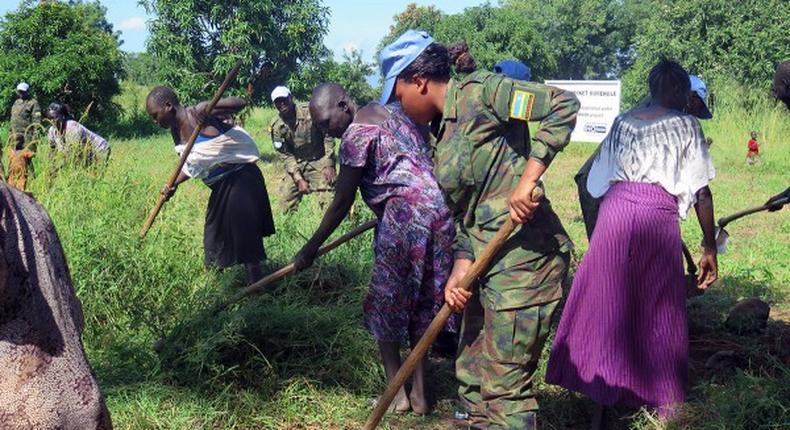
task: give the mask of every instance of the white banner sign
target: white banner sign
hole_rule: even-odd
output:
[[[557,80],[553,81],[546,81],[545,84],[557,87],[575,93],[581,105],[577,118],[577,123],[572,136],[572,141],[585,142],[593,142],[600,143],[608,133],[615,119],[620,112],[621,81],[617,80],[609,81],[588,81]]]

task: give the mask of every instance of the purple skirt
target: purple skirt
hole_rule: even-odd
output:
[[[688,364],[688,332],[680,231],[675,198],[658,185],[628,182],[622,182],[613,185],[604,198],[590,246],[579,267],[558,328],[547,369],[546,381],[586,395],[598,403],[609,406],[653,407],[664,413],[671,406],[685,401]]]

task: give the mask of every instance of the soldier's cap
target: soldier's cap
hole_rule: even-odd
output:
[[[16,86],[16,90],[19,91],[25,92],[29,91],[29,84],[28,84],[25,82],[21,82]]]
[[[703,107],[702,111],[699,116],[700,119],[711,119],[713,116],[708,107],[708,93],[707,88],[705,82],[701,78],[696,75],[689,75],[691,91],[697,94],[703,103]]]
[[[502,60],[495,65],[493,69],[494,73],[502,74],[513,79],[527,81],[531,80],[531,68],[526,64],[516,60]]]
[[[407,67],[433,42],[433,38],[425,31],[409,29],[398,37],[395,41],[383,48],[379,56],[381,71],[384,81],[383,91],[379,102],[383,105],[388,102],[393,92],[398,75]]]
[[[277,98],[287,98],[291,96],[291,92],[290,91],[287,87],[283,86],[278,86],[272,91],[271,95],[271,99],[273,103]]]

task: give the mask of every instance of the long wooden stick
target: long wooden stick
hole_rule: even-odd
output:
[[[270,274],[258,281],[244,288],[227,301],[218,306],[214,312],[219,312],[248,296],[258,293],[270,285],[282,279],[295,271],[294,263],[291,263]],[[321,256],[333,250],[348,241],[373,228],[377,224],[377,220],[371,220],[357,227],[341,236],[334,241],[324,246],[319,249],[317,255]]]
[[[790,199],[783,197],[769,204],[764,205],[744,210],[723,218],[719,219],[718,224],[719,228],[723,229],[731,222],[738,219],[751,214],[767,210],[774,206],[779,205],[783,205],[787,204]]]
[[[177,166],[167,183],[169,188],[173,187],[201,130],[204,126],[203,122],[199,122],[195,128],[186,145],[182,153]],[[221,85],[210,102],[206,107],[204,111],[209,116],[226,90],[235,79],[242,65],[241,59],[239,60],[225,78]],[[151,210],[145,223],[140,233],[140,239],[143,239],[154,222],[166,200],[164,195],[160,193],[159,197],[155,206]]]
[[[379,399],[374,409],[368,418],[363,428],[365,430],[374,430],[388,409],[396,394],[413,372],[418,363],[422,360],[438,335],[443,329],[452,312],[446,302],[434,318],[424,334],[403,363],[393,379]],[[459,284],[459,288],[469,291],[482,275],[488,271],[491,261],[510,236],[516,227],[509,215],[505,222],[497,232],[492,240],[475,260],[464,277]],[[544,196],[541,188],[535,187],[531,197],[533,201],[538,201]]]

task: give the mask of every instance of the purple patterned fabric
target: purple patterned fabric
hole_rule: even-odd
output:
[[[0,182],[0,429],[110,430],[112,426],[109,413],[93,372],[84,354],[81,337],[84,324],[82,308],[74,289],[64,254],[56,231],[44,208],[30,196]]]
[[[414,124],[400,109],[387,106],[391,114],[385,122],[379,125],[353,123],[344,134],[340,150],[340,164],[364,169],[360,187],[363,198],[379,219],[374,241],[375,261],[368,295],[364,303],[365,324],[378,341],[400,341],[417,340],[424,332],[443,304],[443,289],[453,262],[451,247],[454,237],[454,224],[434,175],[430,149]],[[454,331],[457,326],[457,317],[448,322],[447,330]]]
[[[671,412],[672,406],[685,401],[688,363],[688,341],[685,288],[676,198],[657,185],[631,182],[617,182],[605,195],[588,251],[580,264],[557,331],[546,373],[546,381],[587,395],[599,404],[637,407],[646,406],[659,408],[660,413]]]

